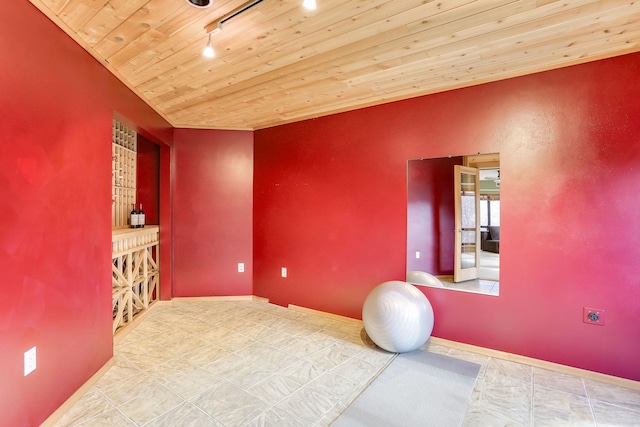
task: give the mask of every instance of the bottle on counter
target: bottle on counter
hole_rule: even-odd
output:
[[[138,205],[140,206],[138,212],[137,211],[138,219],[138,228],[143,228],[145,225],[145,214],[143,210],[142,204]]]
[[[139,226],[139,215],[137,211],[136,212],[135,204],[132,204],[132,209],[130,213],[130,227],[133,228],[138,228]]]

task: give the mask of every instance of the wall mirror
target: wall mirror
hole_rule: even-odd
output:
[[[408,160],[407,167],[407,282],[422,285],[497,296],[499,292],[500,246],[500,162],[499,153],[490,153],[441,158],[419,159]]]

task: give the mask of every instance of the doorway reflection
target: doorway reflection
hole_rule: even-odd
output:
[[[448,289],[492,295],[499,295],[500,245],[500,170],[499,153],[428,159],[408,160],[407,251],[407,281],[415,282],[426,273],[437,277],[441,282],[425,281],[425,286],[440,286]],[[456,276],[456,269],[462,270],[462,275]]]

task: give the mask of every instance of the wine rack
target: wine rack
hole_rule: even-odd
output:
[[[159,298],[159,267],[158,262],[159,240],[159,225],[142,228],[128,228],[132,205],[136,203],[137,143],[137,132],[114,118],[112,128],[112,294],[113,328],[114,334],[123,327],[131,323],[134,317],[145,310]]]
[[[136,203],[136,180],[137,148],[137,132],[113,118],[112,135],[112,228],[124,228],[128,226],[129,213],[133,204]]]
[[[149,308],[151,304],[159,299],[159,265],[158,261],[159,241],[159,226],[153,225],[144,228],[136,229],[121,229],[112,231],[112,294],[113,330],[114,334],[121,328],[131,323],[136,315]]]

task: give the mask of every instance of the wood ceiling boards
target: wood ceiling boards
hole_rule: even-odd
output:
[[[640,2],[609,0],[452,0],[430,1],[404,0],[317,0],[317,9],[310,12],[301,6],[303,0],[266,0],[225,24],[222,31],[212,37],[216,58],[201,55],[208,39],[204,27],[244,4],[246,0],[215,0],[210,8],[198,9],[183,0],[29,0],[175,127],[234,129],[258,129],[372,105],[518,76],[628,53],[640,51]]]

